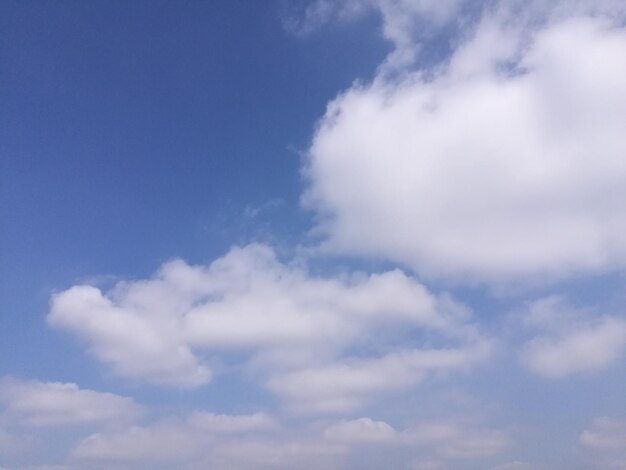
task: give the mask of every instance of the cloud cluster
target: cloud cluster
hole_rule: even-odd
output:
[[[318,229],[325,237],[324,246],[330,251],[386,259],[407,266],[422,275],[465,283],[549,280],[553,278],[617,269],[626,263],[626,213],[621,202],[626,196],[626,135],[622,129],[626,108],[626,33],[610,15],[559,18],[529,32],[510,18],[486,14],[468,40],[457,47],[447,62],[429,71],[419,70],[391,80],[381,76],[368,85],[357,84],[331,103],[314,136],[305,173],[309,184],[303,203],[319,214]]]
[[[468,460],[480,459],[498,454],[509,446],[509,437],[505,431],[468,424],[424,422],[400,431],[396,430],[386,422],[364,417],[352,420],[333,421],[324,425],[319,423],[304,427],[286,426],[277,422],[275,418],[257,413],[250,415],[219,415],[222,425],[212,426],[208,429],[198,422],[198,415],[215,416],[205,412],[198,412],[183,419],[169,419],[144,426],[132,426],[122,430],[94,434],[84,439],[75,446],[71,453],[73,461],[80,465],[150,464],[155,465],[182,465],[186,468],[202,468],[207,466],[235,468],[292,468],[296,465],[300,468],[348,468],[360,461],[360,454],[368,447],[375,446],[376,453],[388,462],[393,461],[393,454],[400,451],[405,462],[409,458]]]
[[[107,291],[92,285],[77,285],[52,296],[47,322],[51,327],[72,333],[114,376],[186,390],[208,385],[226,371],[273,394],[277,410],[235,415],[196,410],[141,420],[145,410],[128,397],[82,389],[74,384],[1,379],[0,452],[16,443],[14,429],[38,432],[69,426],[99,426],[71,448],[66,469],[185,468],[376,468],[380,458],[389,466],[425,468],[471,468],[471,459],[490,459],[512,446],[512,431],[463,420],[456,411],[438,419],[416,419],[429,397],[412,392],[420,383],[469,373],[494,355],[498,344],[475,315],[448,294],[430,291],[419,279],[440,280],[466,285],[543,284],[578,274],[611,272],[626,266],[626,131],[626,52],[625,7],[614,0],[561,2],[484,2],[477,8],[465,0],[319,0],[309,5],[303,22],[293,27],[304,33],[333,18],[351,19],[372,11],[380,15],[383,35],[395,47],[370,83],[357,83],[331,102],[315,133],[304,170],[307,186],[302,203],[314,211],[321,244],[305,254],[333,253],[385,260],[409,270],[313,274],[306,259],[281,260],[270,246],[257,244],[236,248],[205,266],[191,265],[179,259],[163,264],[152,278],[122,282]],[[522,313],[523,329],[513,335],[521,364],[537,375],[552,379],[601,371],[616,363],[626,349],[626,321],[623,316],[576,308],[563,297],[550,296],[528,304]],[[599,417],[580,436],[581,446],[598,451],[623,452],[626,433],[623,421]],[[456,21],[449,43],[437,45],[452,51],[446,61],[420,68],[420,49]],[[380,397],[393,400],[397,396],[408,401],[375,418],[377,407],[366,407]],[[508,457],[500,468],[537,468]]]
[[[188,388],[208,382],[211,372],[203,356],[219,362],[220,355],[236,351],[243,354],[252,374],[278,394],[307,408],[332,411],[360,405],[362,399],[373,393],[413,385],[430,370],[465,370],[489,356],[489,341],[481,337],[472,323],[468,311],[445,295],[434,296],[419,282],[399,271],[368,275],[360,273],[347,274],[336,278],[312,277],[302,265],[281,263],[271,248],[261,245],[250,245],[232,251],[208,266],[191,266],[179,260],[166,263],[152,279],[119,284],[109,292],[104,293],[92,286],[76,286],[53,296],[48,321],[52,326],[69,330],[85,341],[94,355],[119,375],[143,379],[156,384]]]

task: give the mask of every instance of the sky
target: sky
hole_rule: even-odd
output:
[[[626,5],[620,0],[454,0],[80,1],[0,0],[0,470],[302,469],[527,470],[626,469]]]

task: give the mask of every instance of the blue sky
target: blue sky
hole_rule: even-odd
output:
[[[565,2],[384,0],[224,2],[162,0],[158,2],[0,2],[0,470],[184,468],[620,469],[626,467],[626,329],[624,267],[626,263],[626,132],[626,7],[613,0]]]

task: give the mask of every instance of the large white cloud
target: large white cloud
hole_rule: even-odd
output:
[[[626,133],[623,126],[626,113],[626,30],[609,16],[558,17],[534,31],[498,15],[486,15],[471,38],[457,46],[448,62],[428,71],[419,70],[394,79],[379,77],[368,85],[356,85],[332,102],[314,137],[305,174],[310,184],[303,202],[319,214],[318,229],[326,237],[324,246],[332,251],[388,259],[410,267],[420,274],[463,282],[528,280],[615,269],[626,264],[626,212],[622,203],[626,196]]]
[[[96,424],[125,424],[139,416],[141,409],[132,399],[113,394],[84,389],[80,389],[76,384],[69,383],[26,381],[10,378],[0,380],[0,403],[5,406],[4,414],[11,420],[25,426],[39,427]]]
[[[376,274],[353,273],[328,278],[311,276],[300,263],[281,263],[271,248],[261,245],[250,245],[243,248],[236,248],[208,266],[191,266],[179,260],[165,264],[152,279],[121,283],[105,294],[93,286],[75,286],[53,297],[48,320],[51,325],[71,331],[85,341],[94,355],[120,375],[143,379],[153,383],[180,387],[204,384],[210,378],[209,361],[219,361],[222,353],[239,352],[250,375],[289,401],[305,400],[311,408],[323,408],[322,401],[353,402],[351,406],[359,405],[364,397],[373,393],[412,385],[431,370],[461,370],[487,357],[488,341],[483,339],[472,323],[469,311],[445,295],[434,295],[413,278],[397,270]],[[297,391],[298,384],[311,373],[334,376],[343,386],[326,381],[307,390]],[[370,384],[354,385],[354,374],[370,376]],[[376,378],[380,369],[389,380]],[[343,407],[326,406],[329,410]]]

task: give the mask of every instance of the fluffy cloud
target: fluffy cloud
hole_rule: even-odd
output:
[[[463,369],[487,357],[487,343],[471,324],[469,312],[445,295],[435,296],[414,279],[399,271],[368,275],[357,273],[331,278],[312,277],[302,265],[281,263],[269,246],[250,245],[236,249],[206,267],[190,266],[180,260],[166,263],[153,279],[119,284],[107,294],[92,286],[76,286],[54,296],[48,320],[51,325],[71,331],[87,342],[92,353],[120,375],[145,379],[153,383],[177,386],[194,386],[207,382],[210,372],[199,354],[209,354],[212,360],[219,360],[220,354],[239,350],[247,358],[249,369],[273,390],[291,400],[304,399],[311,407],[337,409],[341,403],[361,404],[361,395],[411,385],[429,371]],[[420,337],[426,348],[400,348],[397,343],[411,337]],[[311,375],[322,380],[313,386],[309,385]],[[351,358],[350,349],[359,351],[359,356]]]
[[[615,269],[626,264],[626,214],[621,203],[626,197],[626,135],[623,131],[626,102],[626,31],[610,16],[562,18],[545,22],[539,30],[530,30],[511,19],[487,14],[476,28],[474,35],[455,49],[448,62],[433,70],[421,70],[391,80],[380,76],[369,85],[356,85],[331,103],[314,136],[305,173],[310,185],[303,202],[319,214],[318,229],[325,237],[326,250],[382,258],[403,264],[426,276],[468,283],[542,279]]]
[[[27,381],[7,378],[0,381],[0,403],[5,406],[5,414],[13,420],[25,426],[37,427],[94,424],[123,424],[137,417],[141,412],[140,408],[134,403],[132,399],[112,394],[82,389],[72,383],[66,383]]]
[[[193,387],[209,381],[210,373],[207,368],[200,364],[185,344],[181,332],[179,316],[187,301],[185,297],[188,280],[176,276],[192,275],[193,270],[179,269],[176,262],[165,266],[156,281],[127,286],[121,284],[111,298],[105,297],[99,289],[89,286],[76,286],[53,297],[48,322],[54,327],[67,329],[86,339],[92,353],[103,362],[111,366],[118,375],[130,377],[142,377],[153,383],[175,385],[179,387]]]
[[[526,317],[527,325],[537,328],[542,332],[526,343],[521,353],[521,361],[532,371],[547,378],[557,378],[577,373],[586,373],[600,370],[607,367],[619,357],[626,348],[626,319],[607,315],[598,317],[586,312],[578,310],[568,305],[564,298],[550,297],[533,303],[529,307]]]

